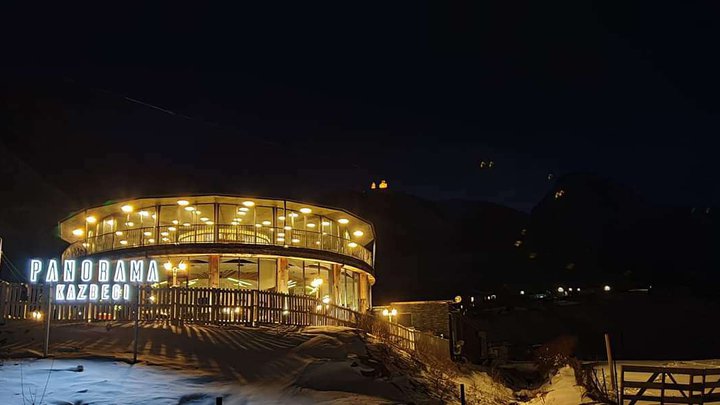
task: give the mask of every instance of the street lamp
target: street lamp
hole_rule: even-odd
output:
[[[184,271],[187,269],[187,265],[184,261],[180,261],[178,265],[174,267],[173,263],[168,260],[168,261],[164,263],[164,268],[168,271],[172,271],[172,287],[177,287],[177,271]],[[189,276],[186,279],[186,287],[188,287],[189,281]]]
[[[392,317],[397,315],[397,310],[393,308],[389,310],[388,309],[384,309],[382,313],[383,315],[388,317],[390,323],[391,322],[392,324]]]

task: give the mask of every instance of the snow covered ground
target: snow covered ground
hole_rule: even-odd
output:
[[[412,387],[403,387],[403,379],[395,376],[379,377],[368,356],[367,347],[357,331],[346,328],[307,328],[303,331],[286,328],[270,328],[218,327],[193,325],[175,326],[156,324],[144,325],[140,332],[140,364],[131,365],[127,362],[132,358],[132,324],[117,324],[109,328],[104,324],[66,324],[54,326],[51,336],[53,359],[36,360],[22,357],[37,357],[41,348],[42,327],[35,323],[14,323],[0,328],[0,350],[3,357],[11,357],[0,368],[0,386],[9,388],[0,390],[0,404],[30,404],[30,393],[39,401],[45,391],[44,403],[95,403],[102,404],[163,403],[214,404],[216,396],[224,396],[224,403],[236,404],[275,403],[361,403],[374,404],[399,402],[411,395]],[[82,371],[77,371],[77,365],[82,365]]]
[[[222,396],[224,404],[374,404],[404,403],[436,404],[440,373],[433,367],[425,371],[418,371],[418,360],[412,356],[395,352],[369,341],[357,330],[340,327],[311,327],[307,328],[220,326],[150,324],[141,326],[139,343],[139,363],[132,365],[133,329],[130,323],[57,324],[52,327],[50,352],[53,358],[39,359],[42,348],[42,324],[30,321],[16,321],[0,327],[0,358],[7,358],[0,367],[0,404],[28,404],[37,403],[60,404],[215,404],[215,397]],[[466,367],[460,372],[453,372],[444,383],[449,385],[450,394],[442,398],[444,403],[457,404],[456,388],[464,382],[469,404],[503,404],[518,403],[510,389],[493,380],[484,372]],[[529,405],[557,405],[590,403],[576,384],[572,368],[563,368],[550,382],[532,394]]]

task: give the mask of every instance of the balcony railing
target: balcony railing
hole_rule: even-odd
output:
[[[360,245],[351,248],[352,241],[332,235],[324,234],[320,232],[267,226],[259,227],[250,225],[201,224],[188,226],[178,225],[139,228],[116,233],[108,233],[91,237],[71,244],[63,254],[63,258],[70,258],[103,252],[148,246],[217,243],[259,245],[269,245],[293,248],[303,248],[331,252],[353,257],[372,265],[372,252]]]

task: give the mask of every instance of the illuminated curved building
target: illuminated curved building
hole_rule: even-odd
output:
[[[71,245],[63,252],[63,259],[155,259],[161,266],[159,287],[176,286],[208,288],[265,290],[317,298],[358,311],[365,311],[371,307],[371,287],[375,282],[373,266],[374,252],[374,231],[371,224],[346,211],[293,201],[218,195],[203,195],[136,199],[114,202],[80,211],[60,222],[60,236]]]

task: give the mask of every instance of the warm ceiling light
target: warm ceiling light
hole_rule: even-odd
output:
[[[121,207],[121,210],[126,213],[129,213],[133,211],[133,207],[130,205],[125,205]]]
[[[237,210],[240,212],[245,212],[249,211],[249,208],[245,207],[241,207]]]
[[[313,211],[309,208],[303,207],[305,208],[301,208],[299,211],[304,214],[308,214],[312,212]]]
[[[163,236],[168,236],[169,234],[169,232],[161,232],[160,235]]]
[[[128,244],[127,240],[121,240],[120,243],[122,245],[126,245]]]
[[[84,234],[84,230],[79,228],[78,229],[74,229],[72,232],[73,235],[78,236],[82,236]]]
[[[272,222],[268,220],[264,220],[266,221],[262,221],[262,225],[269,226],[273,223]]]
[[[85,218],[87,222],[92,224],[97,222],[97,221],[96,217],[92,216],[89,216]]]
[[[314,223],[309,223],[308,222],[307,227],[312,228],[313,228],[317,225]]]
[[[284,229],[286,230],[290,230],[293,228],[290,226],[285,226]]]
[[[278,216],[278,220],[283,221],[287,218],[286,217],[281,215],[282,216]]]
[[[235,218],[234,221],[238,222],[242,222],[244,220],[241,218]]]
[[[316,246],[317,245],[320,245],[321,242],[319,241],[315,241]]]
[[[143,233],[145,237],[146,236],[151,236],[152,234],[152,232],[147,231]]]
[[[285,235],[286,234],[281,232],[279,233],[278,234],[279,237],[284,237]]]
[[[293,243],[299,243],[300,241],[300,239],[294,238],[290,241]]]
[[[187,264],[185,262],[181,261],[178,265],[179,270],[186,270],[187,268]]]
[[[209,220],[209,218],[207,217],[201,217],[200,220],[204,222]]]
[[[146,217],[150,214],[146,211],[142,210],[143,211],[139,211],[139,215],[145,217]]]
[[[330,222],[328,221],[322,221],[321,224],[323,226],[329,226],[330,224]]]
[[[349,222],[349,220],[345,218],[340,218],[339,220],[338,218],[338,223],[343,224],[348,224]]]
[[[185,206],[189,205],[189,201],[187,200],[182,200],[182,199],[177,201],[177,204],[181,206]]]
[[[148,238],[148,243],[155,243],[155,239],[151,238],[149,240]]]
[[[179,221],[177,220],[172,220],[172,223],[175,225],[179,224]]]
[[[231,225],[237,225],[240,224],[236,221],[233,221],[232,220]]]
[[[252,207],[256,204],[252,201],[246,201],[242,202],[242,206],[243,205],[246,207]]]
[[[212,221],[206,221],[205,224],[208,225],[212,225],[215,223]]]
[[[279,242],[283,242],[285,241],[284,237],[278,237],[277,240]]]
[[[262,227],[262,224],[258,223],[256,223],[255,226],[259,228]]]
[[[177,230],[177,228],[175,227],[168,227],[168,230],[172,232]]]
[[[124,224],[129,227],[130,227],[134,226],[134,222],[129,221]]]
[[[170,241],[170,239],[166,237],[164,237],[163,236],[162,241],[166,242]]]
[[[121,231],[117,231],[114,233],[118,236],[124,235],[123,234],[123,232]]]
[[[186,206],[185,209],[187,211],[193,211],[195,208],[191,206]]]
[[[190,225],[192,224],[185,222],[187,223],[183,223],[183,226],[188,227],[192,226]]]
[[[244,216],[248,213],[242,211],[237,213],[239,214],[237,215]]]
[[[201,211],[196,209],[194,212],[194,214],[199,215],[201,214]]]
[[[348,246],[352,248],[354,248],[358,246],[357,243],[353,242],[349,242],[351,243],[348,243]]]
[[[364,234],[361,230],[357,230],[353,232],[353,235],[357,237],[360,237],[364,235]]]
[[[151,217],[152,219],[156,219],[156,214],[152,214]]]
[[[292,212],[287,215],[291,217],[291,218],[295,218],[299,216],[297,213]]]
[[[113,219],[109,219],[105,221],[108,225],[113,225],[114,221]]]

